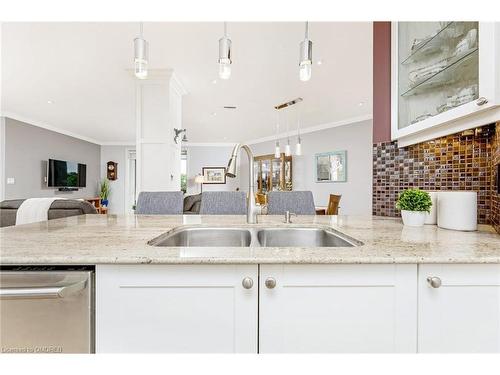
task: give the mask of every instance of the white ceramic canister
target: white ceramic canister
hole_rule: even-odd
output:
[[[477,230],[477,193],[473,191],[441,191],[438,193],[437,204],[437,225],[441,228],[464,231],[473,231]]]
[[[437,224],[437,213],[438,205],[437,200],[439,191],[428,191],[429,194],[432,202],[432,206],[429,213],[426,215],[425,224],[428,224],[433,225]]]

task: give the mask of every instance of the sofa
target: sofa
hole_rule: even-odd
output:
[[[190,195],[185,197],[184,199],[183,206],[183,214],[199,214],[201,205],[202,194],[197,194],[195,195]]]
[[[48,220],[87,214],[96,214],[97,212],[95,207],[87,201],[80,200],[60,199],[61,200],[56,200],[52,203],[48,212]],[[0,227],[3,227],[15,225],[16,221],[17,210],[24,201],[24,199],[18,199],[14,200],[7,200],[0,202]]]

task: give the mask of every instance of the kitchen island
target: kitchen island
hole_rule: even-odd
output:
[[[80,265],[111,264],[298,264],[319,264],[342,263],[348,264],[371,263],[500,263],[500,236],[489,226],[480,225],[478,232],[463,232],[441,229],[433,225],[428,225],[421,228],[403,227],[400,219],[368,216],[301,216],[293,218],[293,225],[330,227],[363,243],[358,247],[301,247],[254,247],[216,247],[212,244],[206,247],[156,247],[149,245],[149,241],[175,228],[183,226],[247,226],[245,216],[209,216],[187,215],[183,216],[111,215],[82,215],[20,226],[0,228],[0,264]],[[290,223],[284,225],[282,216],[266,216],[259,216],[259,223],[253,226],[262,227],[277,226],[290,227]]]
[[[89,265],[95,269],[95,346],[97,352],[238,352],[261,353],[286,352],[500,352],[500,237],[491,227],[483,226],[476,232],[456,232],[429,226],[418,228],[403,227],[399,219],[376,217],[336,216],[294,216],[292,224],[284,224],[282,216],[261,216],[258,224],[247,225],[245,216],[142,216],[86,215],[0,229],[1,243],[0,261],[3,267],[50,265],[63,266]],[[323,228],[345,237],[353,246],[317,247],[263,247],[259,246],[225,247],[210,243],[205,246],[151,246],[151,240],[161,238],[169,231],[200,227],[249,228],[253,231],[269,228]]]

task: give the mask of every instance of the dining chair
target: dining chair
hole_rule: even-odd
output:
[[[330,194],[329,199],[328,206],[326,211],[326,215],[338,215],[339,206],[340,198],[341,200],[341,195]]]
[[[283,214],[287,211],[300,215],[315,215],[316,211],[315,208],[313,195],[311,191],[275,191],[267,193],[268,211],[268,215],[278,215]]]
[[[246,193],[237,191],[213,191],[209,192],[203,192],[201,201],[200,212],[201,215],[242,215],[247,213],[246,202]]]
[[[267,204],[267,196],[265,194],[261,193],[256,193],[256,203],[263,205]]]
[[[140,192],[138,196],[135,210],[136,214],[157,215],[162,215],[183,214],[183,191],[162,191],[160,192]]]

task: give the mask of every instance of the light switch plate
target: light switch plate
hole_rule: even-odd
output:
[[[8,177],[7,180],[7,184],[15,184],[15,178],[11,177]]]

